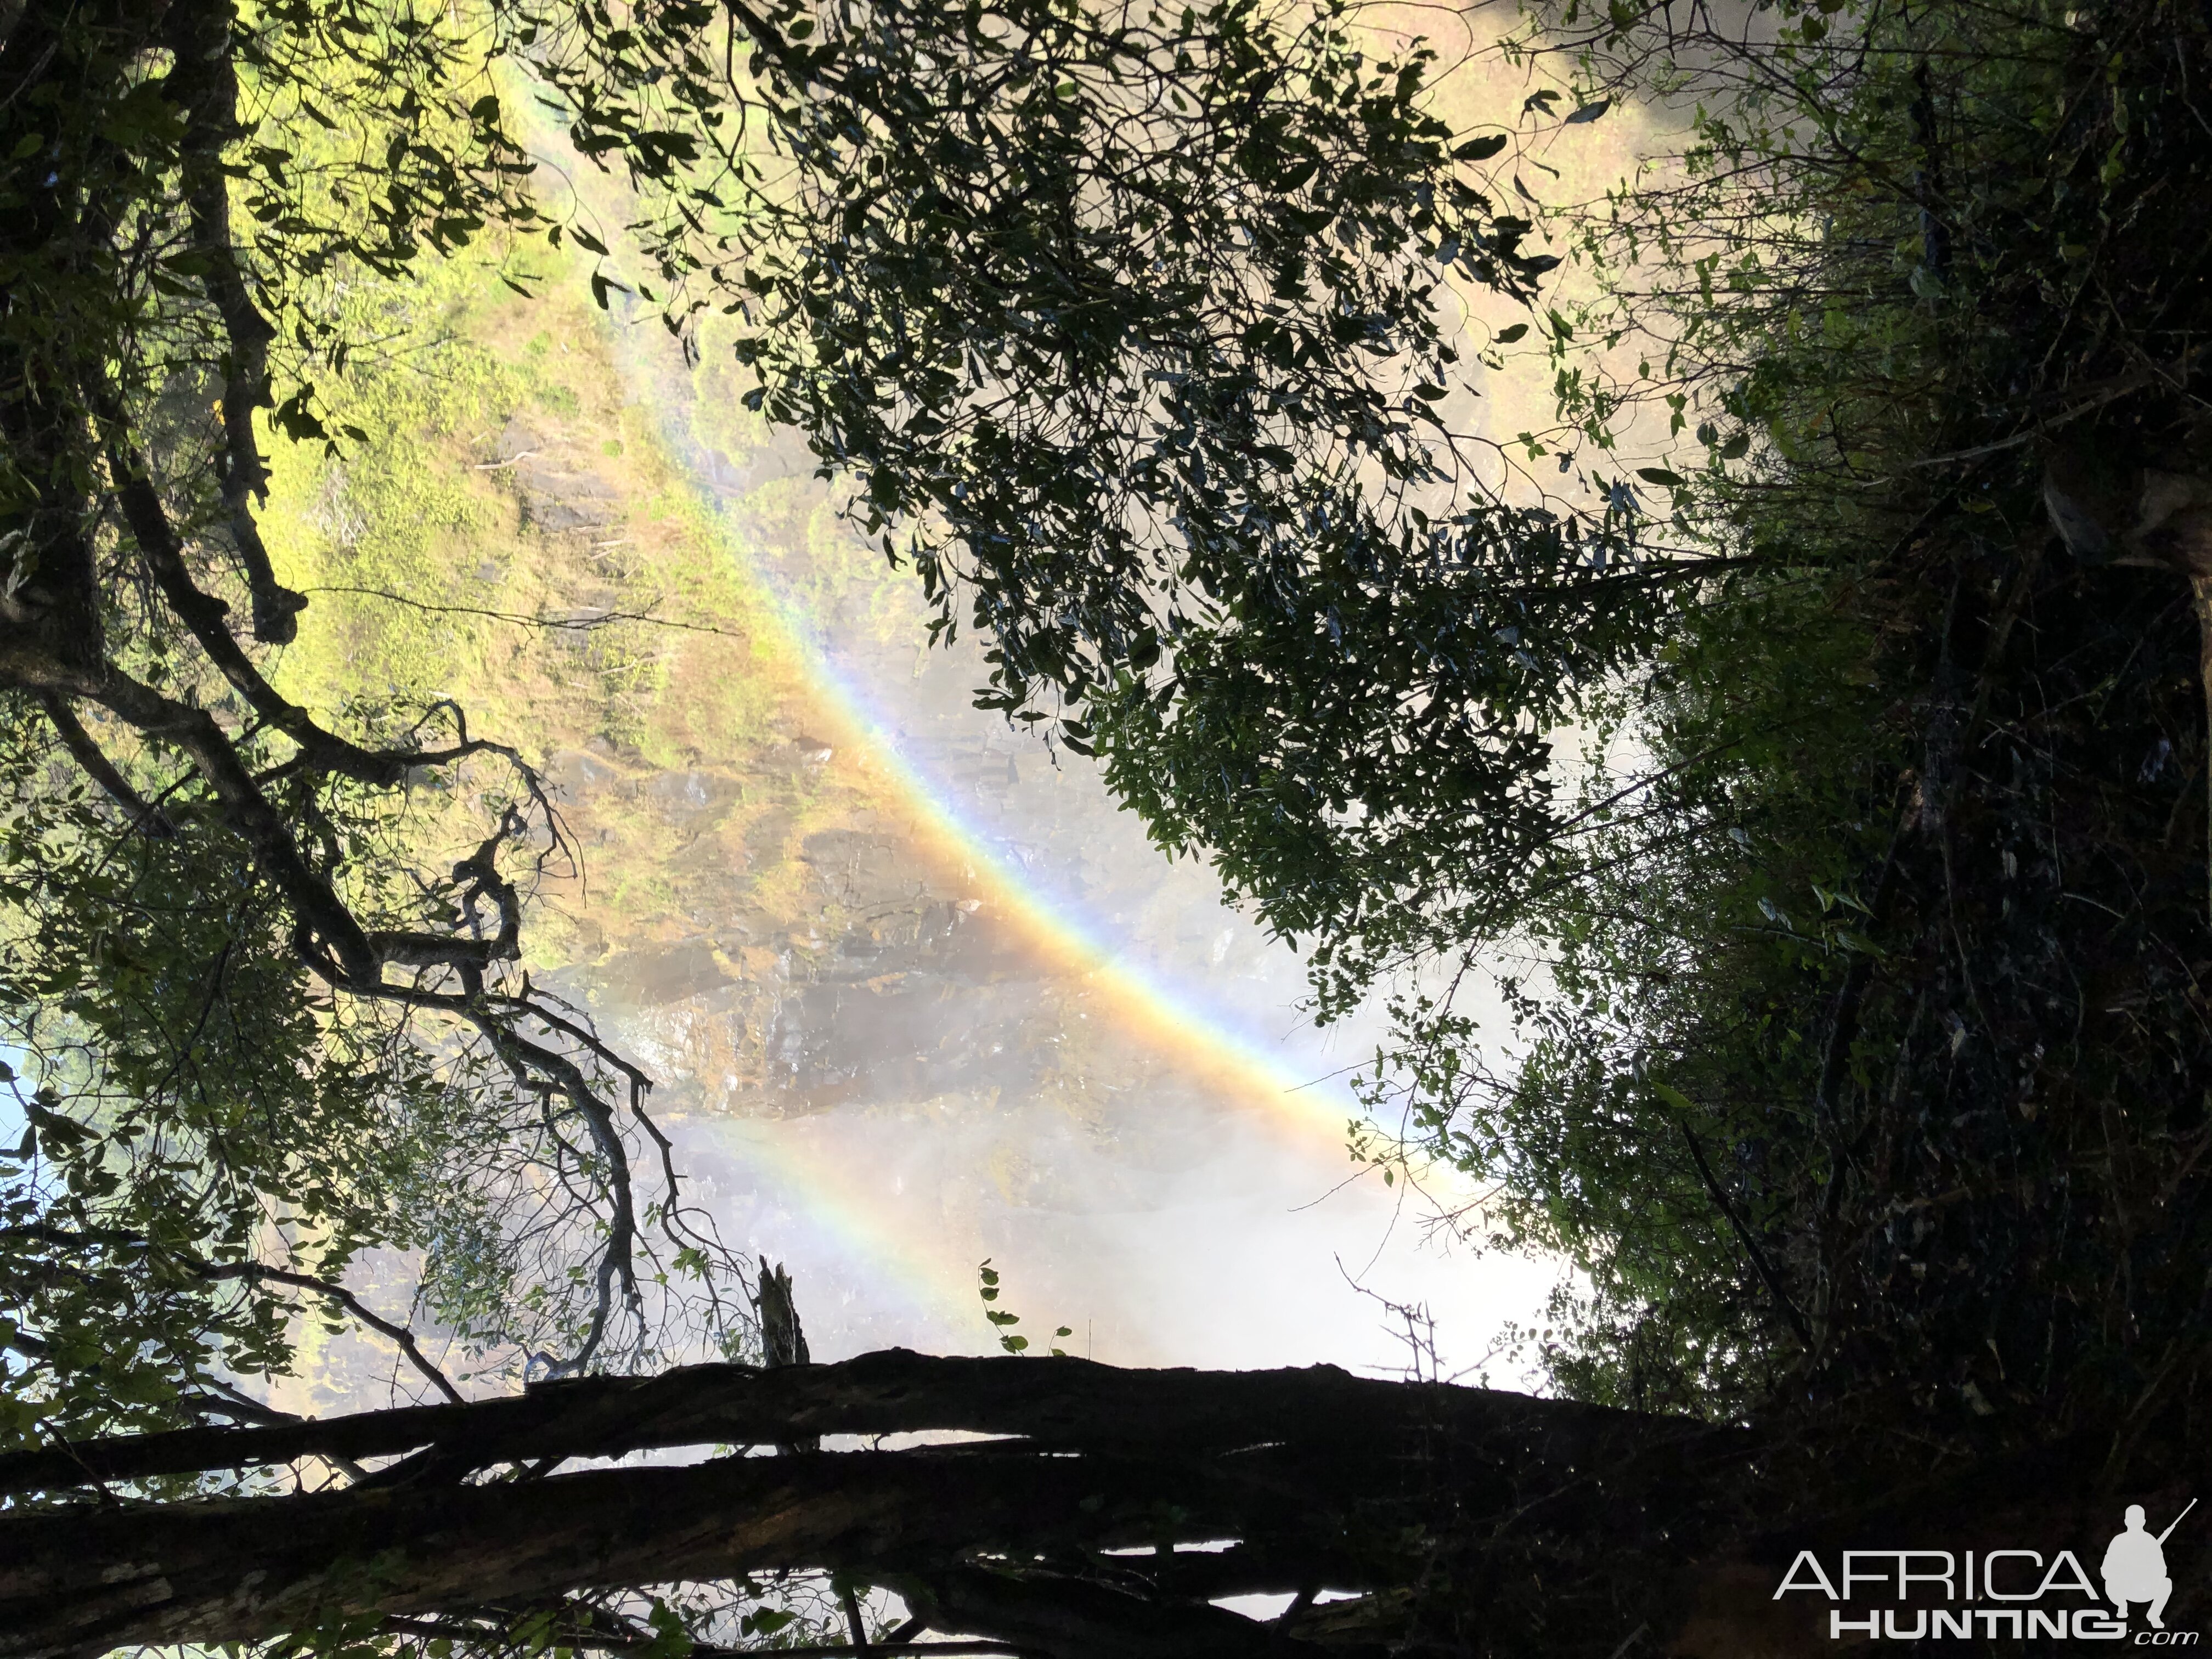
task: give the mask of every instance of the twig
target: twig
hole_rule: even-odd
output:
[[[208,1279],[245,1279],[271,1281],[309,1291],[340,1304],[357,1319],[393,1340],[411,1364],[454,1404],[465,1404],[465,1400],[439,1367],[422,1353],[410,1330],[374,1314],[343,1286],[310,1275],[252,1263],[225,1267],[212,1267],[198,1269],[200,1276]]]
[[[2136,370],[2114,378],[2093,397],[2031,426],[2007,438],[1968,449],[1924,459],[1911,464],[1915,468],[1926,468],[1978,459],[2013,448],[2029,441],[2047,430],[2087,415],[2121,398],[2171,377],[2154,367]]]
[[[1698,1173],[1707,1190],[1743,1244],[1755,1269],[1796,1335],[1809,1348],[1812,1345],[1811,1330],[1762,1250],[1717,1181],[1704,1152],[1686,1117],[1677,1113],[1674,1119],[1688,1147]]]
[[[465,615],[559,631],[586,631],[619,622],[634,622],[665,629],[739,639],[747,637],[742,631],[707,624],[672,621],[647,613],[619,611],[595,612],[588,616],[562,617],[512,612],[471,605],[434,604],[379,588],[331,585],[304,589],[307,593],[335,593],[377,598],[428,613]]]
[[[867,1640],[866,1624],[854,1589],[848,1583],[840,1587],[840,1598],[854,1648],[860,1656],[871,1656],[873,1650]]]

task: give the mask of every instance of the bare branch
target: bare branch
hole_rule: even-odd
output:
[[[235,1279],[276,1283],[309,1291],[338,1304],[359,1321],[394,1341],[412,1365],[454,1404],[465,1404],[465,1398],[440,1369],[423,1354],[409,1328],[378,1316],[343,1286],[314,1276],[252,1263],[207,1267],[198,1270],[201,1277],[211,1280]]]

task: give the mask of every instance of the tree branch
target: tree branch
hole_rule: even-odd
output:
[[[586,1471],[540,1480],[427,1488],[378,1488],[276,1497],[0,1514],[0,1659],[29,1659],[139,1644],[250,1640],[290,1632],[334,1613],[406,1616],[561,1594],[580,1582],[623,1586],[785,1570],[925,1571],[962,1547],[1032,1554],[1042,1547],[1121,1546],[1162,1534],[1181,1540],[1231,1532],[1281,1502],[1261,1483],[1205,1467],[1162,1468],[1153,1458],[1041,1457],[1027,1449],[965,1447],[769,1458],[726,1457],[693,1466]]]
[[[222,322],[231,348],[225,358],[222,413],[226,438],[220,483],[230,528],[252,596],[254,636],[264,644],[283,644],[294,640],[306,598],[278,583],[251,508],[253,499],[266,497],[266,475],[253,430],[253,413],[270,402],[266,351],[276,331],[252,301],[229,228],[228,179],[222,167],[222,152],[240,134],[235,112],[237,84],[231,53],[232,7],[222,0],[174,0],[163,20],[163,33],[175,58],[169,81],[184,109],[186,131],[179,153],[194,252],[204,264],[203,288]]]
[[[45,1450],[0,1454],[0,1492],[75,1483],[286,1463],[305,1455],[395,1456],[434,1446],[456,1474],[532,1457],[598,1458],[702,1445],[764,1445],[815,1435],[875,1436],[939,1430],[1017,1437],[1048,1449],[1150,1449],[1162,1455],[1248,1448],[1300,1437],[1355,1437],[1365,1454],[1378,1457],[1437,1433],[1469,1444],[1516,1441],[1567,1462],[1630,1430],[1646,1445],[1668,1441],[1688,1456],[1730,1455],[1746,1443],[1736,1431],[1602,1407],[1451,1385],[1415,1390],[1323,1366],[1239,1373],[1127,1370],[1079,1358],[933,1358],[894,1349],[840,1362],[765,1370],[732,1363],[685,1366],[648,1377],[597,1376],[535,1383],[522,1394],[456,1405],[408,1407],[266,1428],[187,1430],[81,1443],[63,1456]]]
[[[333,976],[341,981],[371,986],[380,978],[379,958],[364,930],[325,878],[307,863],[289,829],[246,769],[228,737],[207,712],[173,699],[111,666],[87,691],[143,734],[173,743],[191,758],[214,792],[231,827],[246,841],[258,863],[284,896],[305,945],[316,939],[335,956]],[[312,965],[318,959],[312,948],[306,952]]]
[[[128,815],[128,831],[142,833],[153,839],[170,839],[177,834],[175,823],[159,807],[144,800],[123,776],[76,715],[66,696],[52,690],[35,693],[62,743],[80,767]]]
[[[428,757],[367,750],[327,731],[270,686],[229,631],[224,602],[202,591],[192,579],[160,496],[148,475],[118,447],[110,447],[109,466],[126,524],[169,608],[191,633],[215,666],[258,716],[297,744],[314,767],[387,787],[403,782],[410,766],[433,763]]]
[[[1809,1348],[1812,1342],[1810,1329],[1771,1263],[1715,1177],[1702,1147],[1685,1116],[1677,1112],[1674,1118],[1686,1144],[1703,1184],[1745,1249],[1757,1273],[1775,1301],[1776,1306],[1801,1340]]]
[[[375,1314],[342,1285],[310,1275],[258,1264],[247,1263],[199,1268],[199,1276],[210,1280],[236,1279],[276,1283],[307,1291],[340,1304],[355,1318],[394,1341],[412,1365],[455,1405],[465,1405],[466,1401],[439,1367],[423,1354],[409,1328]]]

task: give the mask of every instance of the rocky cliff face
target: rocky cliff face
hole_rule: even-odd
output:
[[[1164,863],[1078,757],[1060,757],[969,706],[977,658],[925,650],[906,578],[846,538],[804,457],[721,422],[689,384],[628,393],[589,326],[523,336],[545,313],[533,306],[468,319],[451,396],[479,386],[479,408],[426,414],[422,441],[293,478],[296,553],[319,583],[407,596],[322,595],[307,617],[295,673],[386,679],[408,695],[456,696],[478,728],[520,741],[556,788],[575,866],[538,893],[528,937],[534,973],[590,1012],[659,1079],[654,1099],[731,1238],[791,1260],[802,1273],[810,1330],[830,1353],[884,1341],[970,1348],[992,1340],[974,1294],[976,1261],[990,1255],[1026,1279],[1017,1303],[1107,1358],[1190,1358],[1193,1341],[1304,1359],[1329,1350],[1295,1294],[1230,1297],[1237,1282],[1321,1284],[1370,1345],[1378,1315],[1344,1286],[1332,1255],[1364,1262],[1389,1227],[1389,1204],[1353,1194],[1331,1216],[1288,1213],[1343,1179],[1343,1097],[1283,1090],[1358,1057],[1306,1044],[1269,1069],[1237,1043],[1296,1030],[1298,963],[1218,902],[1204,869]]]

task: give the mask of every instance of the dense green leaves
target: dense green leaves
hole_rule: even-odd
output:
[[[2212,171],[2194,97],[2212,46],[2200,9],[2120,0],[2087,8],[1776,8],[1772,41],[1683,36],[1665,9],[1560,7],[1548,48],[1592,87],[1692,88],[1698,116],[1682,161],[1578,219],[1578,241],[1603,286],[1556,334],[1567,408],[1596,443],[1665,423],[1684,447],[1641,477],[1672,494],[1676,533],[1741,560],[1622,690],[1578,793],[1595,805],[1583,867],[1518,918],[1534,961],[1506,975],[1519,1051],[1483,1066],[1467,999],[1407,997],[1391,1105],[1466,1163],[1504,1178],[1503,1234],[1562,1247],[1585,1267],[1592,1295],[1553,1328],[1553,1369],[1578,1392],[1733,1413],[1807,1402],[1936,1445],[2112,1427],[2184,1444],[2204,1374],[2198,1261],[2212,1212],[2197,1171],[2211,1067],[2197,965],[2205,958],[2203,593],[2176,537],[2146,536],[2158,481],[2205,477],[2197,371],[2145,372],[2204,319],[2201,235],[2161,205],[2166,191]],[[1568,340],[1628,343],[1641,377],[1613,377]]]
[[[1634,497],[1601,492],[1582,512],[1509,501],[1450,423],[1470,389],[1450,322],[1457,281],[1525,300],[1556,257],[1528,251],[1531,221],[1497,207],[1474,165],[1503,152],[1506,133],[1461,139],[1425,110],[1430,51],[1380,59],[1352,9],[1224,2],[1199,10],[1024,3],[993,8],[837,4],[735,14],[755,82],[734,94],[754,130],[710,161],[681,166],[645,139],[664,110],[711,107],[713,31],[688,9],[662,13],[647,69],[581,46],[549,68],[580,143],[621,148],[647,209],[642,235],[678,331],[720,291],[741,324],[738,355],[759,377],[745,404],[805,431],[827,472],[853,483],[853,514],[894,562],[912,562],[937,611],[933,634],[981,633],[993,671],[977,700],[1107,758],[1109,779],[1170,848],[1205,851],[1283,933],[1322,939],[1332,1000],[1354,997],[1381,962],[1496,927],[1540,869],[1551,833],[1552,732],[1607,678],[1650,649],[1682,587],[1636,549]]]
[[[519,753],[471,735],[464,711],[366,695],[329,725],[277,692],[253,647],[289,641],[303,599],[280,586],[256,525],[264,425],[295,440],[364,442],[358,428],[327,429],[314,382],[385,345],[342,290],[461,249],[494,225],[536,222],[490,80],[502,39],[488,17],[448,7],[184,1],[11,14],[0,33],[0,717],[8,731],[0,791],[0,1023],[33,1131],[0,1178],[0,1291],[12,1436],[72,1435],[257,1409],[225,1380],[285,1368],[295,1310],[362,1320],[408,1340],[339,1282],[370,1246],[416,1252],[401,1288],[469,1350],[545,1371],[643,1360],[660,1340],[739,1340],[742,1313],[711,1291],[688,1304],[711,1328],[659,1319],[687,1297],[639,1270],[659,1239],[702,1279],[730,1264],[686,1219],[670,1178],[631,1187],[646,1079],[517,966],[521,908],[536,874],[567,850],[544,792]]]

